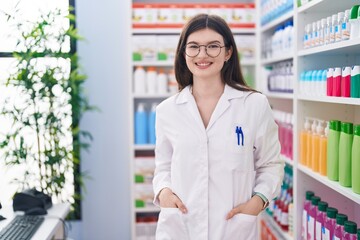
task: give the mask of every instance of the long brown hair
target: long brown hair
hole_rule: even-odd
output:
[[[233,50],[232,54],[228,61],[224,65],[221,71],[221,80],[230,86],[239,90],[246,91],[255,91],[248,86],[245,81],[241,72],[237,49],[233,35],[228,25],[221,17],[214,15],[202,14],[198,14],[188,21],[188,22],[184,27],[180,36],[176,52],[175,63],[175,74],[179,87],[180,91],[189,85],[193,85],[193,76],[187,66],[184,54],[184,51],[187,41],[189,35],[197,31],[208,28],[218,33],[223,37],[225,46],[227,50],[232,48]]]

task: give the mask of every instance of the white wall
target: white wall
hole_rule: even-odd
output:
[[[80,61],[88,77],[86,89],[91,103],[99,107],[102,111],[86,114],[81,124],[83,128],[90,130],[94,138],[90,152],[82,152],[82,169],[88,172],[92,179],[86,181],[86,191],[82,205],[83,219],[81,223],[81,239],[92,240],[104,239],[108,240],[117,239],[130,239],[130,189],[129,160],[130,156],[129,145],[130,125],[129,120],[130,90],[130,63],[131,55],[130,51],[131,5],[131,0],[108,0],[104,1],[92,0],[78,0],[76,4],[77,21],[80,34],[84,36],[87,40],[78,43],[78,50]]]

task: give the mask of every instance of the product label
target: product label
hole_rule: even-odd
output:
[[[330,237],[330,233],[329,229],[325,228],[322,235],[322,240],[331,240]]]
[[[308,239],[306,238],[307,234],[307,211],[305,210],[303,210],[302,217],[302,231],[301,235],[303,240],[304,240]]]
[[[308,238],[309,236],[308,240],[314,240],[315,235],[314,237],[315,220],[314,218],[310,216],[309,218],[308,225]]]
[[[340,238],[335,236],[334,235],[334,240],[340,240]]]
[[[321,223],[317,221],[316,220],[316,225],[315,232],[316,232],[315,236],[316,238],[314,239],[318,240],[321,240],[322,231],[321,227]]]

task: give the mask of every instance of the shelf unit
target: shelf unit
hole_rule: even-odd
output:
[[[293,152],[293,161],[284,160],[285,162],[293,167],[294,177],[293,223],[294,227],[293,238],[279,228],[281,235],[280,239],[301,239],[301,218],[305,193],[309,190],[313,191],[331,206],[337,208],[340,212],[348,215],[349,219],[360,224],[360,195],[352,192],[351,188],[342,187],[338,182],[331,181],[327,177],[315,172],[299,163],[299,140],[300,132],[303,128],[305,117],[311,117],[326,120],[326,121],[334,119],[360,124],[360,99],[339,97],[331,97],[325,96],[321,97],[315,96],[300,95],[298,82],[301,72],[316,69],[326,69],[332,67],[338,67],[360,65],[360,39],[348,40],[311,48],[304,50],[302,42],[305,25],[312,22],[350,8],[357,3],[350,0],[339,1],[323,0],[315,0],[309,1],[305,6],[297,7],[297,1],[294,0],[294,8],[293,12],[280,17],[262,27],[257,30],[260,37],[257,47],[261,49],[261,42],[280,24],[293,17],[294,25],[294,53],[276,58],[263,60],[258,53],[257,71],[260,72],[264,67],[274,63],[292,58],[294,66],[294,94],[270,93],[266,90],[266,79],[256,79],[257,82],[262,81],[263,91],[267,96],[271,105],[276,109],[280,109],[284,111],[292,112],[294,117]],[[271,216],[266,216],[266,220],[272,222]],[[260,7],[260,0],[255,4]]]

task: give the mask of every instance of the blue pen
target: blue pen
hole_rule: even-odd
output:
[[[235,131],[237,135],[237,144],[240,145],[240,136],[241,138],[241,144],[243,147],[244,143],[244,135],[241,127],[236,126],[236,131]]]

